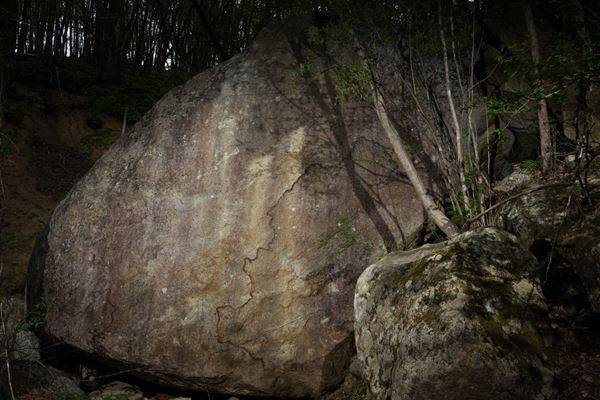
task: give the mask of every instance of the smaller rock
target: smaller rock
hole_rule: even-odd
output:
[[[518,165],[515,165],[512,173],[501,180],[494,185],[494,191],[502,193],[511,192],[517,188],[522,186],[532,180],[533,171],[519,167]]]
[[[600,208],[596,206],[600,200],[600,188],[597,184],[598,174],[590,175],[590,184],[587,189],[592,205],[588,205],[585,201],[581,201],[583,194],[579,186],[560,185],[544,187],[521,196],[503,205],[499,212],[500,220],[505,229],[518,237],[521,244],[527,247],[536,255],[543,269],[549,271],[548,284],[555,287],[556,299],[573,298],[581,294],[587,297],[591,310],[595,313],[600,313],[600,244],[597,239],[600,235]],[[582,285],[582,290],[577,288]]]
[[[8,331],[12,331],[16,325],[24,320],[26,311],[26,305],[24,301],[13,297],[0,297],[0,304],[2,308],[2,317],[5,329]]]
[[[86,395],[79,387],[76,382],[72,379],[64,372],[54,368],[45,366],[38,362],[16,361],[11,364],[11,384],[16,398],[26,400],[32,399],[55,400],[82,400],[87,399]],[[2,393],[8,393],[10,389],[6,377],[6,372],[0,365],[0,398],[2,398]]]
[[[574,167],[576,162],[577,158],[575,154],[570,154],[565,157],[565,164],[570,167]]]
[[[15,361],[19,360],[26,361],[40,361],[40,340],[31,332],[26,330],[27,324],[22,323],[25,319],[25,302],[21,300],[11,297],[0,298],[1,315],[0,328],[0,350],[8,352],[11,360]]]
[[[191,400],[191,398],[189,397],[173,397],[173,396],[162,393],[157,393],[157,395],[152,399],[155,400]]]
[[[348,369],[350,374],[357,378],[362,379],[363,379],[363,376],[360,362],[358,361],[357,357],[354,357],[350,364],[349,368]]]
[[[19,331],[14,336],[14,341],[12,351],[12,360],[36,361],[40,361],[40,341],[35,334],[29,331]]]
[[[89,395],[90,400],[104,400],[108,398],[119,400],[144,400],[144,395],[142,391],[135,386],[120,381],[116,381],[104,386],[98,390],[91,393]]]
[[[551,335],[549,320],[539,281],[533,276],[537,266],[535,257],[521,246],[514,236],[495,228],[486,228],[464,233],[446,242],[426,246],[410,251],[390,254],[364,271],[357,283],[355,299],[355,318],[357,354],[372,395],[378,400],[427,400],[434,399],[457,400],[469,399],[488,400],[502,399],[523,400],[552,398],[554,372],[548,362],[550,354],[549,339]]]

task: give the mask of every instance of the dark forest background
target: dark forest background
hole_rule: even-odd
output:
[[[2,51],[5,69],[15,63],[15,58],[31,56],[42,57],[48,60],[77,59],[92,63],[98,67],[98,81],[118,83],[124,72],[139,71],[162,71],[172,69],[190,73],[200,71],[241,51],[268,22],[316,9],[314,1],[236,0],[218,1],[186,0],[5,0],[0,8]]]
[[[227,59],[243,50],[266,25],[274,21],[282,21],[294,16],[335,11],[347,18],[368,17],[372,23],[388,24],[398,20],[404,8],[429,9],[434,15],[438,4],[433,1],[277,0],[3,0],[0,6],[0,102],[10,96],[11,84],[16,80],[39,80],[50,81],[55,85],[70,85],[73,72],[82,64],[88,67],[85,79],[90,78],[89,67],[94,69],[93,82],[77,80],[74,84],[79,91],[87,89],[89,95],[98,95],[98,89],[89,89],[90,84],[139,84],[140,73],[146,76],[148,85],[139,89],[146,89],[149,102],[156,101],[167,89],[180,83],[194,74]],[[539,12],[554,16],[557,31],[569,31],[576,36],[578,30],[576,13],[582,13],[588,22],[598,23],[598,2],[594,0],[544,0],[530,2]],[[447,3],[455,9],[480,9],[479,22],[493,21],[494,15],[511,6],[522,7],[523,1],[458,0]],[[148,108],[148,103],[140,107],[133,103],[131,112],[137,117]],[[566,24],[563,16],[571,13]],[[424,27],[412,26],[413,30],[418,31]],[[66,69],[65,76],[61,77],[61,69]],[[7,112],[0,107],[0,116]],[[592,33],[597,26],[589,26]],[[122,108],[120,103],[112,108]]]

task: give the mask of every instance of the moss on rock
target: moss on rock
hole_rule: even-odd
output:
[[[410,252],[393,253],[367,269],[358,281],[355,303],[358,357],[373,394],[377,399],[410,400],[438,398],[451,399],[543,399],[552,396],[553,371],[548,364],[550,329],[546,308],[539,283],[534,276],[536,261],[534,256],[518,244],[514,236],[498,229],[486,228],[465,233],[445,243],[426,246]]]

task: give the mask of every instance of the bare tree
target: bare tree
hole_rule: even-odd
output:
[[[469,209],[469,198],[465,175],[465,170],[463,148],[462,131],[454,101],[450,76],[446,40],[442,20],[442,13],[441,0],[438,0],[438,17],[439,31],[443,54],[444,71],[446,95],[450,111],[456,144],[456,156],[458,161],[458,165],[461,188],[465,209]]]
[[[427,214],[431,219],[444,233],[448,238],[458,235],[460,232],[458,228],[444,213],[437,205],[433,199],[427,192],[419,175],[417,170],[414,165],[398,132],[395,128],[390,119],[385,106],[385,101],[381,92],[375,85],[373,91],[373,99],[376,112],[379,120],[392,146],[399,161],[423,205]]]
[[[540,139],[542,162],[542,168],[545,172],[550,170],[553,165],[553,160],[552,143],[548,113],[548,108],[546,100],[543,97],[538,100],[538,122],[540,134]],[[531,53],[534,66],[534,73],[539,74],[540,55],[539,42],[532,10],[531,5],[527,2],[524,6],[525,17],[528,31],[530,36],[531,44]]]

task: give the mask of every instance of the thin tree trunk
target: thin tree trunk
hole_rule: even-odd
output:
[[[548,113],[547,101],[543,98],[538,101],[538,120],[540,135],[540,147],[542,159],[542,168],[545,173],[553,167],[553,160],[552,143]],[[531,50],[532,58],[536,75],[538,72],[538,68],[540,61],[540,54],[539,43],[533,14],[530,3],[526,3],[524,7],[525,17],[528,31],[530,36],[531,44]]]
[[[29,17],[29,1],[27,0],[22,1],[21,15],[20,17],[21,23],[19,27],[19,31],[17,43],[18,43],[17,53],[24,54],[27,50],[26,44],[27,40],[27,36],[30,30],[30,26],[28,24],[31,20]]]
[[[446,93],[453,125],[455,135],[456,147],[456,154],[458,161],[459,176],[464,205],[467,210],[469,209],[469,199],[468,190],[466,184],[463,149],[462,132],[452,93],[451,83],[449,70],[449,65],[445,35],[442,20],[442,15],[441,0],[438,0],[438,20],[440,37],[442,45],[445,77]]]
[[[458,228],[444,213],[437,205],[433,199],[427,192],[419,175],[407,152],[398,132],[392,124],[386,109],[384,100],[380,91],[376,87],[373,91],[375,108],[381,124],[389,139],[398,158],[398,159],[423,205],[428,216],[444,233],[449,238],[458,235],[460,232]]]

